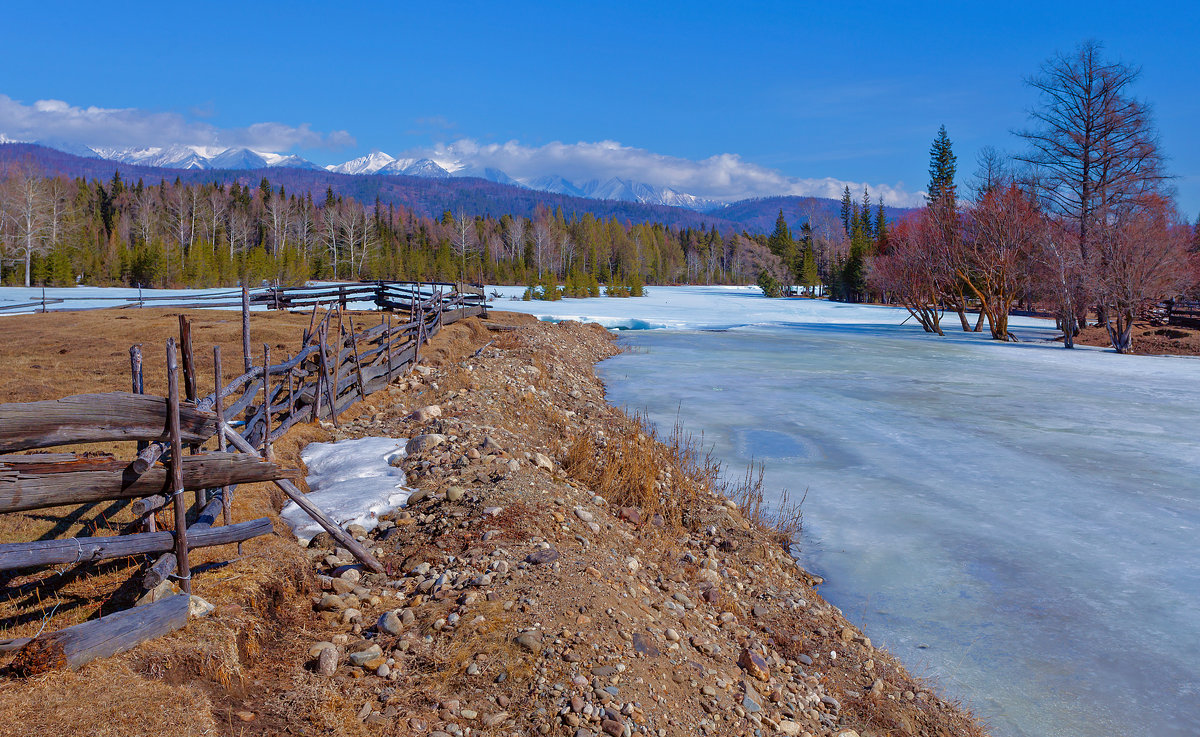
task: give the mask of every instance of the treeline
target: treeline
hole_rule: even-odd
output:
[[[1137,70],[1103,58],[1099,44],[1088,41],[1071,54],[1052,58],[1030,82],[1042,97],[1033,114],[1034,127],[1019,134],[1029,146],[1027,153],[1009,158],[985,148],[970,192],[963,198],[955,185],[956,158],[944,126],[931,147],[928,205],[895,225],[867,267],[867,285],[881,300],[901,302],[927,331],[943,335],[942,316],[947,310],[956,314],[963,330],[980,330],[985,320],[995,340],[1012,340],[1007,318],[1016,305],[1037,306],[1055,315],[1067,348],[1090,317],[1105,328],[1115,350],[1132,352],[1132,326],[1142,306],[1196,289],[1200,279],[1200,222],[1194,229],[1177,213],[1149,108],[1129,94]],[[980,311],[973,325],[967,314],[968,305]]]
[[[539,208],[532,217],[487,217],[447,211],[439,218],[422,217],[401,206],[362,203],[329,190],[315,198],[309,192],[289,192],[264,178],[255,187],[240,183],[124,182],[117,172],[110,181],[41,177],[28,167],[11,166],[0,183],[0,281],[7,284],[68,285],[72,284],[210,287],[263,282],[295,284],[312,279],[359,280],[464,280],[498,284],[540,284],[549,279],[568,286],[567,295],[587,293],[587,284],[750,283],[765,269],[781,269],[766,237],[719,232],[715,227],[675,227],[598,218],[590,214],[567,218],[560,209]]]

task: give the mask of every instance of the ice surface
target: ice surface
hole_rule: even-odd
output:
[[[919,673],[966,700],[1000,737],[1099,735],[1200,735],[1200,405],[1200,360],[1183,357],[1121,356],[1099,347],[1069,351],[1044,340],[1054,333],[1042,320],[1017,319],[1015,332],[1031,341],[1007,345],[959,332],[951,314],[945,339],[925,334],[900,310],[800,300],[764,300],[749,290],[651,287],[649,298],[575,300],[552,303],[496,301],[494,309],[522,309],[548,319],[597,318],[611,326],[654,325],[692,328],[622,332],[627,352],[600,365],[611,399],[669,427],[678,417],[722,458],[735,476],[754,458],[766,462],[768,485],[807,495],[802,560],[826,579],[823,595]]]
[[[403,471],[390,465],[391,459],[404,456],[405,440],[385,437],[366,437],[330,443],[310,443],[300,455],[308,470],[306,479],[310,492],[306,497],[339,525],[359,524],[369,531],[377,526],[379,516],[400,507],[412,492],[407,486]],[[281,514],[298,538],[306,542],[322,531],[321,527],[293,502],[288,502]]]

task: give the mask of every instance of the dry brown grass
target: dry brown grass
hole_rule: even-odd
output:
[[[120,735],[155,734],[278,734],[301,721],[320,734],[362,734],[363,726],[353,717],[362,701],[352,704],[326,682],[299,670],[311,641],[326,638],[306,596],[312,581],[312,566],[275,515],[282,499],[272,484],[239,486],[232,505],[235,522],[268,515],[276,520],[277,535],[247,541],[239,558],[233,545],[192,551],[194,592],[218,606],[216,612],[174,634],[153,640],[126,654],[93,662],[78,672],[57,673],[32,679],[0,678],[0,735],[34,733]],[[146,391],[165,393],[165,339],[178,336],[178,311],[146,309],[1,317],[0,366],[0,401],[36,401],[70,394],[129,390],[129,345],[143,343]],[[32,636],[43,627],[50,632],[128,606],[140,591],[137,561],[119,560],[0,577],[0,637]],[[42,510],[0,516],[0,543],[116,532],[132,521],[126,502]],[[237,312],[190,311],[201,395],[212,390],[212,344],[222,345],[225,381],[242,372],[240,318]],[[256,313],[252,317],[252,336],[258,348],[268,342],[276,359],[298,348],[308,314]],[[274,446],[279,463],[303,469],[299,454],[308,442],[328,440],[329,434],[316,425],[297,425]],[[429,350],[446,359],[461,355],[483,328],[456,323],[435,337]],[[74,451],[102,451],[128,458],[136,451],[133,443],[109,443],[65,448]],[[382,391],[348,410],[345,420],[373,412],[392,400]],[[245,724],[232,715],[237,708],[249,708],[259,716]],[[369,314],[355,323],[361,329],[379,318]]]

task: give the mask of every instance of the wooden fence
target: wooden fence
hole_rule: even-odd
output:
[[[0,513],[131,498],[137,522],[121,535],[0,545],[0,571],[78,563],[138,555],[148,555],[141,586],[148,591],[172,576],[190,593],[189,549],[240,542],[273,531],[269,518],[233,523],[231,501],[237,484],[272,481],[368,569],[384,571],[374,556],[306,498],[292,481],[298,473],[273,463],[272,445],[296,423],[326,419],[334,423],[347,408],[408,372],[419,359],[422,346],[445,325],[469,316],[487,316],[482,288],[457,288],[453,285],[380,283],[371,285],[269,290],[266,297],[241,290],[244,374],[224,383],[220,346],[213,347],[215,380],[212,393],[199,398],[189,319],[179,315],[180,339],[166,344],[168,397],[143,395],[140,346],[130,348],[132,391],[66,397],[58,400],[0,405],[0,489]],[[31,639],[0,640],[0,651],[16,649],[14,669],[33,674],[54,667],[76,667],[90,659],[114,653],[186,624],[186,596],[171,597]],[[256,356],[250,349],[250,309],[255,303],[283,309],[311,306],[312,313],[295,355],[273,364],[268,345]],[[138,440],[138,452],[131,462],[107,456],[49,453],[16,456],[11,453],[74,443]],[[367,297],[382,309],[378,325],[357,325],[344,306]],[[173,530],[158,531],[156,513],[172,507]],[[189,526],[185,493],[191,491],[198,514]],[[218,295],[174,306],[215,306]],[[215,438],[218,450],[200,453],[200,446]],[[320,304],[332,307],[318,319]]]

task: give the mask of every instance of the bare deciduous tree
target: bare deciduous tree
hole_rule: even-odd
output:
[[[10,172],[4,184],[4,206],[3,215],[11,233],[14,249],[24,262],[24,286],[30,287],[32,257],[49,249],[52,226],[50,214],[50,193],[46,180],[31,171],[19,167]]]

